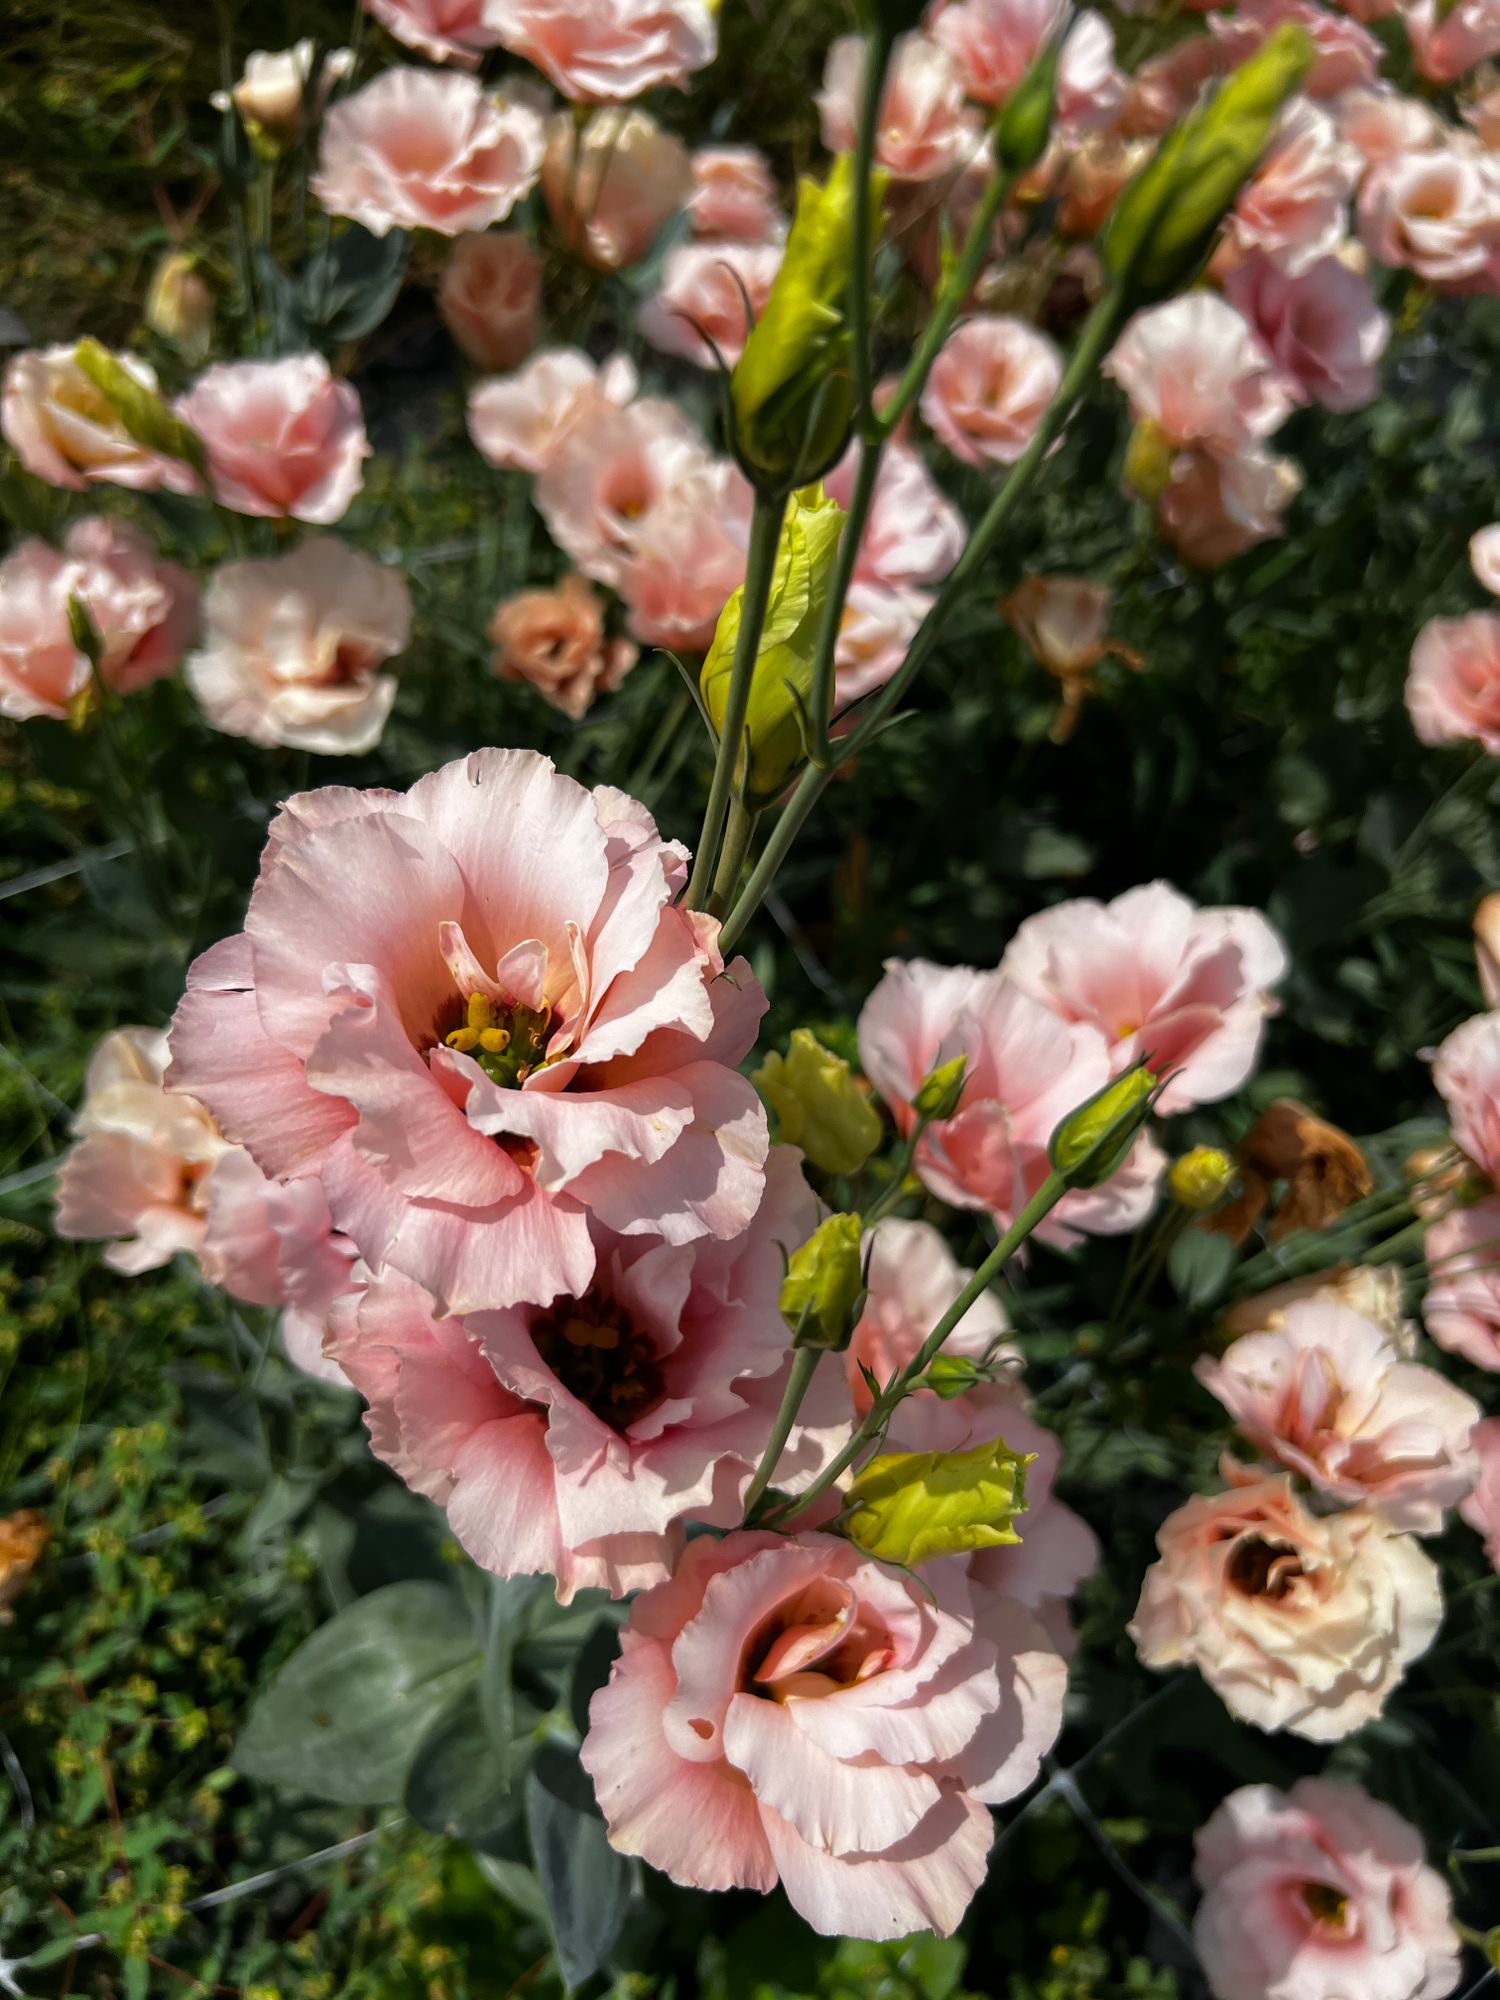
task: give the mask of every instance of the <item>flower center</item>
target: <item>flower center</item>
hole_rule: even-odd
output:
[[[1347,1928],[1348,1908],[1347,1897],[1330,1885],[1319,1882],[1307,1882],[1301,1885],[1300,1894],[1307,1909],[1315,1922],[1340,1930]]]
[[[744,1652],[739,1685],[749,1693],[779,1702],[821,1697],[862,1682],[887,1669],[896,1657],[888,1632],[869,1617],[848,1584],[821,1578],[771,1615],[752,1636]]]
[[[662,1399],[664,1385],[652,1338],[635,1327],[622,1306],[591,1293],[580,1299],[564,1299],[532,1321],[530,1333],[538,1354],[560,1383],[606,1425],[621,1433]]]
[[[465,1024],[444,1036],[445,1046],[471,1055],[492,1082],[507,1088],[518,1087],[545,1058],[547,1035],[551,1020],[551,1008],[532,1009],[521,1004],[492,1000],[477,991],[467,998]]]
[[[1248,1596],[1282,1599],[1303,1571],[1294,1551],[1258,1536],[1247,1536],[1240,1540],[1230,1557],[1227,1569],[1227,1579],[1232,1586]]]

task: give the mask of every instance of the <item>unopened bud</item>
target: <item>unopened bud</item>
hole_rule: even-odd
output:
[[[1050,140],[1056,100],[1058,69],[1067,29],[1049,39],[998,115],[994,128],[994,154],[1000,169],[1015,177],[1027,173],[1043,156]]]
[[[839,1349],[848,1346],[865,1292],[861,1247],[861,1224],[858,1215],[835,1214],[826,1218],[811,1238],[790,1256],[780,1295],[781,1312],[794,1331],[794,1346]]]
[[[70,593],[67,605],[69,629],[73,644],[96,671],[99,667],[103,656],[102,640],[85,603],[77,594]]]
[[[1124,484],[1147,504],[1155,505],[1169,486],[1177,451],[1155,419],[1145,418],[1134,426],[1127,444],[1123,469]]]
[[[74,357],[79,370],[103,395],[126,432],[135,442],[160,455],[185,462],[203,475],[206,463],[202,443],[155,391],[141,383],[110,351],[92,337],[78,341]]]
[[[881,1121],[845,1060],[823,1046],[808,1028],[793,1031],[785,1057],[772,1051],[752,1079],[768,1106],[775,1112],[783,1139],[801,1148],[813,1165],[828,1173],[850,1175],[857,1172],[880,1141]]]
[[[1011,1452],[999,1438],[964,1452],[886,1453],[870,1462],[850,1485],[844,1525],[851,1540],[876,1559],[911,1567],[936,1558],[1020,1543],[1014,1517],[1025,1510],[1025,1471],[1036,1455]]]
[[[1215,1207],[1229,1190],[1236,1177],[1236,1168],[1229,1156],[1219,1148],[1199,1145],[1178,1158],[1168,1172],[1168,1185],[1171,1196],[1182,1207],[1196,1211],[1206,1211]]]
[[[1094,1188],[1106,1180],[1119,1168],[1149,1116],[1158,1087],[1157,1078],[1141,1063],[1099,1091],[1060,1123],[1053,1134],[1048,1151],[1054,1170],[1073,1188]]]
[[[214,313],[212,294],[195,267],[196,260],[186,253],[174,252],[162,257],[153,275],[144,310],[145,324],[156,334],[180,348],[189,358],[200,359],[209,349]]]
[[[967,1055],[962,1053],[929,1071],[911,1102],[918,1115],[929,1122],[939,1122],[952,1118],[957,1112],[966,1080]]]

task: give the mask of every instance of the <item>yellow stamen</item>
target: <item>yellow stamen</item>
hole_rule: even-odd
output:
[[[480,1033],[472,1027],[465,1027],[453,1031],[445,1037],[445,1044],[460,1052],[471,1052],[480,1042]]]
[[[481,1031],[491,1027],[494,1019],[494,1005],[483,993],[475,992],[470,995],[467,1002],[467,1025],[470,1030]]]
[[[479,1032],[478,1039],[479,1045],[488,1052],[494,1054],[502,1054],[509,1045],[511,1037],[508,1031],[493,1027],[486,1027]]]

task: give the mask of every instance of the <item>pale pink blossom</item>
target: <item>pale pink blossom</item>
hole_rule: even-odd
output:
[[[1474,741],[1491,757],[1500,756],[1500,613],[1474,612],[1460,618],[1433,618],[1423,627],[1412,650],[1404,699],[1418,738],[1429,745]]]
[[[1340,136],[1357,150],[1368,168],[1380,167],[1409,153],[1428,151],[1440,143],[1444,127],[1431,110],[1417,99],[1403,95],[1384,83],[1349,90],[1336,101],[1334,113]]]
[[[1472,1018],[1450,1033],[1437,1050],[1433,1063],[1433,1080],[1447,1108],[1453,1139],[1470,1160],[1493,1182],[1500,1184],[1500,1012],[1491,1012]]]
[[[531,352],[538,338],[542,287],[542,261],[525,236],[517,230],[466,235],[457,240],[445,266],[436,298],[441,319],[464,354],[479,367],[497,370],[515,369]]]
[[[535,183],[542,167],[544,131],[540,112],[518,98],[508,102],[489,97],[474,78],[454,72],[397,65],[333,106],[323,120],[317,169],[308,181],[311,193],[329,214],[350,217],[378,237],[393,229],[427,228],[452,237],[503,221]]]
[[[1357,209],[1359,233],[1371,256],[1385,265],[1409,268],[1436,289],[1458,292],[1493,291],[1500,287],[1500,161],[1452,144],[1396,157],[1369,173],[1361,190]]]
[[[854,570],[855,579],[894,590],[941,581],[953,567],[963,550],[967,530],[961,515],[936,484],[917,450],[893,439],[882,456]],[[859,446],[853,446],[824,481],[827,492],[847,509],[850,504],[858,468]]]
[[[625,355],[615,355],[600,369],[583,351],[568,346],[542,350],[516,372],[483,381],[470,392],[467,424],[475,445],[488,462],[498,467],[540,473],[549,465],[568,436],[578,427],[587,427],[605,405],[623,406],[636,394],[636,371]]]
[[[177,414],[199,437],[207,454],[208,476],[216,500],[233,511],[256,516],[288,517],[325,526],[340,520],[363,484],[363,460],[371,454],[359,399],[351,384],[333,377],[323,356],[310,353],[275,360],[226,363],[210,367],[177,402]]]
[[[1378,364],[1389,340],[1390,322],[1376,302],[1369,279],[1334,257],[1322,258],[1294,276],[1267,257],[1258,254],[1247,258],[1227,277],[1225,296],[1240,311],[1299,398],[1310,398],[1335,411],[1350,411],[1372,402],[1378,391]]]
[[[967,96],[981,104],[998,107],[1009,99],[1065,20],[1068,10],[1061,0],[959,0],[935,13],[931,32],[956,61]],[[1127,83],[1115,67],[1112,29],[1102,16],[1088,9],[1080,11],[1065,40],[1058,68],[1056,117],[1073,128],[1109,125],[1121,108]]]
[[[1413,1359],[1417,1350],[1417,1330],[1404,1313],[1404,1273],[1399,1264],[1337,1266],[1284,1282],[1232,1305],[1222,1316],[1223,1330],[1232,1335],[1281,1329],[1291,1306],[1308,1299],[1347,1308],[1378,1327],[1389,1344],[1402,1359]]]
[[[1035,1619],[1020,1605],[996,1599],[977,1620],[961,1575],[922,1581],[872,1561],[840,1537],[744,1532],[690,1543],[672,1579],[634,1604],[608,1684],[594,1696],[582,1754],[616,1849],[639,1856],[687,1887],[771,1889],[779,1879],[795,1911],[820,1934],[892,1939],[917,1929],[951,1933],[983,1878],[993,1830],[987,1806],[1013,1797],[1032,1780],[1060,1725],[1066,1668]]]
[[[1472,570],[1477,580],[1490,594],[1500,596],[1500,522],[1477,531],[1470,539],[1469,552]]]
[[[1130,81],[1116,66],[1114,30],[1101,12],[1085,8],[1078,11],[1062,48],[1057,75],[1056,119],[1072,144],[1082,132],[1112,129],[1123,108]]]
[[[1128,137],[1159,137],[1176,124],[1198,98],[1205,84],[1231,66],[1228,52],[1214,35],[1190,33],[1141,64],[1129,78],[1126,97],[1118,123],[1119,130]]]
[[[1021,319],[983,313],[966,321],[946,340],[935,361],[920,400],[921,415],[933,432],[957,457],[970,464],[1013,464],[1029,445],[1061,382],[1062,362],[1056,345]]]
[[[666,257],[659,288],[638,311],[638,324],[648,340],[661,351],[687,359],[704,368],[734,367],[753,324],[763,311],[782,262],[783,246],[775,241],[749,242],[705,240],[679,244]]]
[[[1129,1631],[1147,1667],[1196,1666],[1233,1716],[1269,1732],[1284,1729],[1318,1743],[1339,1739],[1377,1717],[1411,1661],[1424,1653],[1443,1615],[1439,1573],[1414,1538],[1395,1533],[1381,1516],[1364,1507],[1315,1516],[1297,1496],[1287,1473],[1263,1479],[1225,1460],[1223,1471],[1234,1483],[1218,1494],[1192,1497],[1168,1517],[1157,1534],[1158,1560],[1149,1568]]]
[[[0,562],[0,714],[13,720],[67,720],[75,700],[87,693],[91,677],[90,662],[75,644],[69,619],[68,598],[78,577],[78,568],[66,555],[38,539],[28,537]]]
[[[1454,1208],[1429,1227],[1424,1238],[1429,1277],[1422,1308],[1423,1322],[1435,1343],[1482,1369],[1500,1374],[1500,1198],[1488,1196],[1478,1202]]]
[[[1366,1501],[1400,1531],[1420,1534],[1440,1532],[1444,1516],[1472,1486],[1477,1470],[1469,1439],[1481,1413],[1476,1403],[1429,1366],[1403,1360],[1380,1327],[1342,1306],[1311,1299],[1289,1306],[1280,1327],[1235,1339],[1221,1359],[1199,1358],[1194,1373],[1225,1407],[1239,1432],[1259,1453],[1306,1479],[1317,1491],[1346,1506]]]
[[[693,192],[687,208],[694,232],[701,237],[763,242],[781,235],[784,226],[775,185],[765,156],[753,146],[701,146],[692,155]]]
[[[638,649],[627,641],[605,637],[602,601],[589,583],[577,574],[567,574],[555,588],[523,591],[500,603],[487,630],[496,647],[494,670],[501,680],[527,683],[552,705],[576,721],[588,711],[597,695],[617,688],[636,662]]]
[[[1303,476],[1294,461],[1252,446],[1227,457],[1212,448],[1182,452],[1173,463],[1168,485],[1158,501],[1158,528],[1192,566],[1215,567],[1284,532],[1283,513],[1301,490]]]
[[[752,1045],[764,995],[742,959],[723,967],[713,921],[679,907],[687,856],[660,837],[645,809],[614,788],[584,789],[533,752],[484,750],[423,776],[407,793],[326,789],[294,797],[274,820],[243,930],[196,960],[172,1027],[173,1084],[201,1096],[225,1131],[277,1180],[319,1171],[334,1219],[374,1270],[386,1262],[427,1288],[449,1312],[467,1312],[585,1292],[596,1266],[590,1219],[625,1235],[659,1235],[674,1243],[736,1235],[748,1225],[763,1190],[767,1122],[752,1087],[732,1068]]]
[[[1480,1462],[1480,1474],[1472,1493],[1461,1503],[1460,1512],[1464,1520],[1483,1537],[1486,1555],[1494,1568],[1500,1572],[1500,1418],[1488,1418],[1476,1427],[1473,1440]]]
[[[216,109],[227,110],[231,104],[247,128],[255,129],[281,148],[293,144],[301,131],[308,106],[308,88],[317,49],[313,37],[303,37],[290,47],[279,51],[253,50],[246,60],[240,78],[231,91],[215,91],[209,100]],[[325,51],[311,107],[314,116],[320,111],[334,83],[351,73],[356,58],[350,48],[336,48]]]
[[[594,113],[580,132],[572,117],[562,113],[549,121],[541,181],[545,201],[563,239],[574,252],[597,269],[615,271],[641,261],[665,225],[690,200],[693,184],[691,161],[685,146],[642,110],[611,108]]]
[[[1204,1894],[1193,1925],[1193,1943],[1215,2000],[1419,2000],[1442,2000],[1459,1984],[1461,1944],[1452,1919],[1452,1895],[1441,1874],[1426,1862],[1421,1836],[1407,1821],[1354,1785],[1305,1776],[1284,1793],[1264,1784],[1245,1786],[1227,1797],[1196,1836],[1195,1874]]]
[[[915,1171],[934,1195],[956,1207],[988,1211],[1003,1229],[1042,1185],[1050,1170],[1047,1145],[1061,1120],[1107,1083],[1112,1069],[1104,1035],[1091,1022],[1067,1022],[1001,973],[892,959],[858,1017],[861,1064],[904,1134],[915,1123],[910,1101],[933,1066],[962,1053],[968,1057],[965,1089],[955,1117],[928,1125],[917,1149]],[[1154,1140],[1144,1133],[1119,1171],[1098,1189],[1070,1191],[1038,1228],[1038,1238],[1066,1248],[1081,1233],[1120,1233],[1136,1229],[1150,1212],[1164,1159]]]
[[[1289,21],[1300,27],[1312,42],[1316,58],[1299,86],[1307,97],[1319,100],[1336,99],[1349,89],[1375,84],[1384,58],[1383,45],[1369,29],[1347,14],[1334,13],[1314,0],[1242,0],[1233,12],[1213,13],[1208,22],[1213,35],[1221,40],[1228,68],[1237,67],[1280,22]]]
[[[632,99],[655,87],[686,88],[689,76],[709,64],[718,50],[715,10],[708,0],[507,0],[495,7],[492,12],[504,46],[539,68],[565,97],[580,102],[616,102]]]
[[[478,1563],[497,1574],[548,1573],[565,1603],[579,1588],[604,1588],[617,1595],[666,1581],[689,1520],[723,1528],[740,1522],[748,1483],[767,1444],[788,1374],[787,1330],[778,1305],[784,1258],[816,1225],[817,1209],[794,1149],[776,1147],[768,1163],[766,1196],[744,1235],[673,1246],[652,1236],[622,1236],[591,1223],[596,1265],[588,1288],[551,1304],[440,1318],[420,1288],[387,1271],[336,1317],[329,1350],[371,1405],[367,1420],[376,1452],[416,1490],[444,1504],[453,1533]],[[850,1435],[848,1394],[832,1369],[820,1370],[778,1471],[778,1484],[794,1491],[815,1475]]]
[[[113,407],[77,364],[72,343],[18,353],[6,364],[0,396],[0,431],[26,471],[54,486],[81,492],[96,482],[142,490],[196,491],[198,482],[189,467],[144,448],[129,436]],[[111,359],[142,389],[155,396],[159,387],[154,369],[131,354],[112,354]]]
[[[626,603],[629,633],[642,643],[684,652],[703,652],[709,644],[720,612],[744,579],[753,495],[742,473],[729,459],[713,459],[684,471],[635,522],[617,560],[611,562],[617,591]]]
[[[1457,4],[1439,10],[1435,0],[1408,0],[1401,10],[1417,73],[1432,83],[1452,84],[1482,63],[1500,54],[1500,0],[1457,0]]]
[[[498,45],[501,38],[494,19],[492,0],[364,0],[365,9],[398,41],[434,62],[451,62],[463,68],[474,69],[481,53]]]
[[[1137,421],[1153,423],[1166,443],[1180,450],[1194,445],[1228,458],[1240,453],[1278,428],[1293,405],[1284,382],[1244,316],[1218,294],[1198,289],[1134,315],[1103,365],[1126,393]]]
[[[264,746],[285,745],[327,755],[361,754],[374,749],[396,696],[396,677],[377,672],[383,663],[404,650],[410,637],[411,603],[404,577],[333,537],[318,536],[278,558],[225,564],[214,574],[205,596],[203,641],[188,661],[184,676],[213,728]]]
[[[295,1366],[322,1381],[347,1388],[347,1379],[336,1365],[323,1359],[322,1342],[334,1305],[356,1288],[353,1245],[333,1228],[322,1186],[314,1174],[279,1183],[264,1176],[244,1148],[230,1147],[215,1161],[204,1188],[206,1231],[197,1256],[206,1277],[238,1299],[261,1306],[282,1308],[280,1330],[284,1347]]]
[[[934,602],[932,593],[904,585],[893,586],[855,577],[847,594],[841,615],[835,653],[836,674],[835,707],[843,708],[884,686],[900,668],[912,641]]]
[[[958,172],[979,145],[979,124],[974,111],[966,105],[963,79],[949,51],[919,29],[898,36],[893,46],[876,125],[874,153],[877,164],[897,182],[928,182]],[[829,48],[821,91],[817,94],[824,144],[833,153],[850,153],[855,149],[859,104],[868,45],[864,36],[849,35],[836,39]]]
[[[613,586],[619,581],[654,508],[676,488],[710,469],[715,461],[703,439],[677,405],[661,397],[642,397],[620,408],[605,403],[591,411],[588,422],[570,427],[537,478],[533,497],[554,541],[587,576]]]
[[[1287,957],[1279,936],[1257,911],[1231,906],[1197,907],[1168,884],[1160,880],[1125,892],[1107,904],[1085,898],[1062,902],[1023,921],[1001,959],[1000,972],[1069,1024],[1086,1023],[1100,1033],[1114,1075],[1143,1060],[1162,1072],[1172,1072],[1158,1103],[1164,1115],[1230,1096],[1253,1074],[1267,1018],[1278,1010],[1271,991],[1287,973]]]
[[[1343,139],[1328,111],[1299,96],[1285,108],[1269,150],[1236,198],[1228,223],[1230,243],[1242,252],[1259,251],[1295,277],[1335,250],[1345,235],[1349,203],[1360,178],[1362,163],[1358,150]]]

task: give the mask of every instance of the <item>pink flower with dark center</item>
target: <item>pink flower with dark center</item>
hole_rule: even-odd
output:
[[[621,408],[603,404],[592,411],[588,422],[571,426],[538,476],[533,497],[554,541],[588,577],[611,586],[618,585],[655,507],[716,464],[705,442],[677,405],[661,397],[641,397]]]
[[[705,651],[721,610],[744,578],[752,499],[748,483],[732,461],[712,459],[687,471],[665,490],[632,525],[618,560],[615,587],[626,603],[628,630],[642,643],[688,652]]]
[[[1410,0],[1400,8],[1418,74],[1432,83],[1451,84],[1500,53],[1500,4],[1495,0],[1459,0],[1456,5],[1439,9],[1435,0]]]
[[[1369,254],[1383,265],[1408,268],[1437,289],[1460,294],[1471,292],[1493,293],[1500,288],[1500,162],[1455,143],[1398,156],[1367,174],[1358,203],[1358,232]]]
[[[1217,294],[1199,290],[1135,314],[1103,365],[1126,393],[1136,420],[1155,425],[1166,443],[1180,450],[1195,445],[1229,458],[1277,430],[1293,405],[1285,384],[1242,314]]]
[[[340,520],[363,484],[363,460],[371,454],[359,399],[351,384],[333,377],[323,356],[312,353],[275,360],[218,364],[208,369],[177,402],[177,414],[199,437],[207,454],[208,474],[215,498],[232,511],[258,516],[289,517],[325,526]]]

